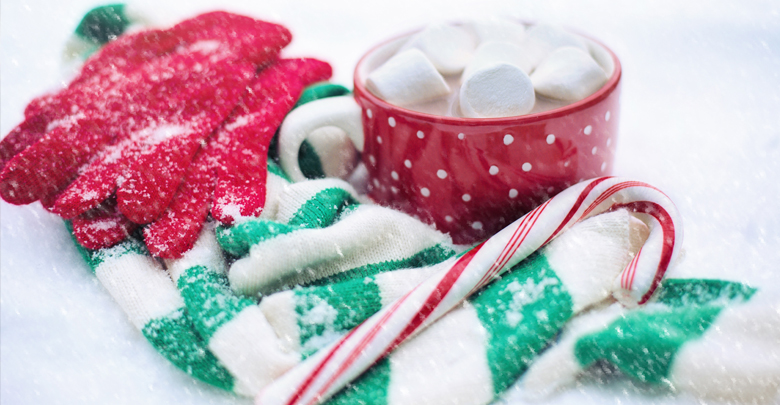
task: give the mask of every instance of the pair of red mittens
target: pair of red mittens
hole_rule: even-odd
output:
[[[83,246],[96,250],[119,242],[141,224],[151,224],[144,229],[144,237],[151,254],[167,258],[179,257],[193,245],[209,212],[224,224],[242,216],[258,216],[264,205],[267,150],[271,137],[306,85],[331,77],[330,65],[313,59],[277,59],[279,50],[290,42],[291,34],[284,27],[225,12],[214,12],[194,17],[166,30],[151,30],[117,38],[89,59],[77,77],[62,91],[33,100],[25,110],[25,120],[0,142],[0,197],[13,204],[27,204],[40,200],[47,209],[67,219],[73,219],[74,233]]]

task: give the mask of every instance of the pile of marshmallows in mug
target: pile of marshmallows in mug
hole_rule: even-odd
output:
[[[495,19],[488,21],[472,21],[457,25],[442,23],[432,25],[413,36],[388,60],[369,74],[365,86],[378,97],[392,104],[424,112],[430,112],[426,105],[447,103],[444,115],[471,118],[488,118],[514,116],[538,112],[568,104],[585,98],[603,86],[614,71],[614,63],[610,54],[601,46],[592,41],[548,24],[538,24],[528,27],[513,21]]]

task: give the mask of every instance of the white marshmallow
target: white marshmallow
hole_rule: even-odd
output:
[[[611,77],[614,72],[615,66],[614,61],[611,54],[602,46],[595,42],[586,38],[583,38],[588,48],[589,53],[592,58],[596,61],[605,73],[607,77]]]
[[[423,52],[441,74],[447,75],[460,73],[471,58],[477,44],[475,39],[466,29],[457,26],[441,23],[430,25],[412,38],[402,49],[416,48]]]
[[[476,118],[502,117],[522,115],[532,110],[535,100],[535,96],[533,86],[529,76],[518,67],[507,63],[498,63],[476,71],[461,85],[459,102],[461,111],[465,117]]]
[[[366,81],[367,88],[373,93],[384,100],[397,105],[406,105],[434,99],[450,93],[450,88],[442,76],[423,52],[418,49],[409,49],[395,55],[370,74]]]
[[[586,51],[575,47],[562,47],[554,52],[540,63],[531,76],[534,88],[537,93],[546,97],[573,102],[583,99],[602,87],[608,79],[601,67],[594,61]]]
[[[466,80],[475,72],[485,67],[499,63],[508,63],[516,66],[523,70],[526,74],[530,73],[532,68],[531,62],[523,53],[522,48],[515,44],[507,42],[487,42],[480,45],[476,50],[473,57],[464,70],[461,79],[462,82]]]
[[[517,44],[521,42],[525,36],[525,28],[522,24],[509,20],[496,18],[474,20],[464,24],[473,34],[477,40],[477,45],[479,46],[487,42],[492,42],[496,41],[505,42],[509,42]]]
[[[525,34],[525,38],[520,45],[524,53],[531,63],[532,67],[535,67],[555,50],[560,47],[569,46],[577,47],[587,51],[587,47],[584,41],[577,36],[562,29],[556,26],[540,23],[528,29]]]

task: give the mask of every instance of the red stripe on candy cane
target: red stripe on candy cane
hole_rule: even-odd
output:
[[[526,239],[528,235],[535,225],[538,219],[542,214],[550,201],[550,199],[543,204],[532,211],[527,217],[530,218],[528,222],[528,226],[524,227],[522,234],[522,237],[514,241],[508,252],[508,254],[504,256],[498,265],[494,264],[492,267],[488,277],[483,280],[481,280],[477,287],[472,292],[472,293],[488,283],[505,267],[507,262],[511,259]]]
[[[537,221],[549,203],[549,200],[532,211],[527,217],[529,218],[527,226],[524,227],[519,238],[512,242],[512,246],[507,250],[507,254],[503,257],[498,265],[494,264],[492,267],[493,275],[504,267],[509,260],[516,252],[526,239],[528,235],[535,225]],[[491,275],[490,279],[492,279]]]
[[[632,187],[645,187],[659,192],[663,194],[660,190],[648,184],[642,182],[634,181],[626,181],[614,185],[604,192],[586,209],[581,218],[587,217],[596,207],[618,192],[625,189]],[[615,209],[617,207],[612,207]]]
[[[636,275],[637,269],[637,264],[639,261],[639,257],[641,256],[642,250],[641,248],[637,253],[636,263],[631,268],[626,288],[630,290],[633,286],[634,279]]]
[[[493,271],[500,262],[502,266],[508,260],[515,251],[514,247],[522,235],[526,233],[532,218],[538,214],[538,208],[533,210],[521,218],[520,223],[512,235],[512,236],[507,244],[501,252],[495,262],[492,263],[488,272]]]
[[[641,304],[647,301],[657,287],[676,253],[676,245],[681,243],[682,231],[678,225],[679,217],[671,201],[656,188],[641,182],[604,178],[598,178],[572,187],[566,190],[459,258],[451,267],[420,284],[388,308],[381,311],[356,328],[357,332],[349,335],[327,350],[323,356],[316,356],[300,364],[294,373],[289,373],[281,377],[257,398],[257,404],[310,404],[323,401],[415,333],[433,322],[475,291],[550,241],[569,226],[592,215],[620,208],[624,208],[649,215],[659,226],[653,227],[648,241],[615,281],[615,295],[627,305]],[[617,195],[614,203],[602,204],[610,198]],[[637,301],[635,293],[644,293]]]
[[[308,404],[316,402],[316,399],[324,393],[335,381],[339,377],[350,367],[362,352],[366,345],[370,343],[373,339],[381,330],[382,325],[390,318],[411,293],[411,291],[393,304],[391,308],[362,339],[357,346],[344,361],[339,368],[333,373],[320,390]],[[329,355],[322,361],[321,365],[316,372],[312,373],[312,379],[317,377],[322,371],[324,367],[333,355]],[[296,394],[300,396],[304,393],[307,387],[302,386]],[[337,352],[341,345],[336,345],[333,349],[330,354]],[[342,340],[347,342],[347,339]]]
[[[474,248],[461,257],[453,267],[453,271],[449,271],[439,284],[436,290],[431,294],[423,305],[421,310],[415,315],[412,321],[407,326],[393,341],[388,347],[383,356],[391,351],[396,347],[415,331],[430,315],[438,306],[447,294],[479,250],[481,249],[485,242]]]
[[[662,254],[654,276],[648,289],[636,304],[642,305],[651,297],[664,275],[671,260],[675,241],[675,231],[673,221],[670,215],[663,207],[656,203],[648,201],[637,201],[629,203],[611,205],[610,210],[625,208],[650,215],[661,225],[663,234]],[[624,181],[613,185],[599,195],[588,207],[583,213],[579,220],[586,217],[605,201],[622,190],[634,187],[651,189],[669,199],[661,190],[644,182],[632,181]],[[621,287],[629,291],[633,288],[633,283],[639,261],[638,255],[621,275]]]
[[[349,336],[359,328],[353,328],[348,335],[341,339],[329,352],[312,372],[304,382],[296,391],[294,395],[286,405],[291,405],[296,403],[315,379],[316,379],[330,360],[338,351],[344,342],[348,341]],[[397,300],[391,306],[387,312],[366,335],[361,342],[360,349],[377,334],[386,320],[394,314],[398,307],[400,307],[414,290],[413,289]],[[360,352],[356,350],[353,355]],[[332,384],[329,379],[328,386]],[[330,378],[334,380],[338,376]],[[345,368],[343,365],[340,370]]]
[[[538,208],[532,211],[522,218],[520,223],[507,244],[502,251],[496,261],[492,263],[489,269],[475,285],[469,293],[470,295],[481,288],[484,285],[490,281],[493,277],[511,257],[515,253],[516,249],[517,241],[525,237],[521,235],[527,235],[527,229],[530,229],[530,224],[532,217],[535,217],[538,212]]]
[[[630,289],[630,285],[632,284],[633,278],[631,282],[628,281],[628,274],[632,274],[636,271],[636,267],[640,256],[642,251],[641,247],[640,249],[632,260],[627,268],[627,271],[624,271],[621,275],[621,287],[625,289]]]
[[[580,194],[575,202],[573,206],[569,211],[564,219],[559,225],[556,229],[548,238],[543,244],[544,246],[548,243],[560,233],[573,217],[580,208],[583,202],[593,189],[599,184],[604,181],[613,178],[611,177],[600,177],[602,178],[597,178],[591,181]]]
[[[297,402],[304,393],[307,388],[311,385],[317,376],[322,370],[330,359],[343,344],[348,341],[348,339],[358,328],[353,328],[345,337],[336,344],[333,348],[315,368],[313,372],[305,379],[299,388],[291,397],[287,404],[287,405],[291,405]]]
[[[646,303],[653,294],[660,283],[671,262],[674,251],[675,244],[679,242],[676,239],[676,230],[674,221],[671,214],[662,206],[658,203],[647,201],[639,201],[630,203],[615,205],[612,209],[626,208],[632,211],[647,214],[654,218],[660,226],[663,234],[662,241],[662,248],[658,266],[657,266],[655,274],[648,289],[643,295],[638,302],[639,305]],[[633,286],[634,275],[632,276],[629,283],[627,290],[630,290]],[[639,252],[635,259],[638,263]],[[651,186],[655,190],[660,191]]]
[[[500,272],[515,253],[535,224],[537,220],[548,204],[550,200],[533,210],[522,218],[520,224],[510,239],[510,241],[504,248],[498,258],[469,293],[469,295],[478,290],[492,280],[498,272]]]
[[[462,256],[431,293],[420,309],[402,331],[396,337],[379,358],[383,357],[417,330],[438,306],[476,254],[482,243]],[[380,332],[386,320],[393,316],[400,304],[406,300],[412,291],[396,302],[393,306],[358,344],[355,348],[317,393],[309,404],[314,403],[318,397],[322,396],[333,384],[355,361],[359,357],[366,345],[372,341],[376,334]],[[312,373],[314,378],[322,371],[321,366],[316,373]],[[333,351],[339,350],[337,345]],[[322,362],[326,363],[327,359]]]
[[[489,268],[478,282],[477,285],[481,284],[485,280],[486,280],[495,267],[497,262],[503,261],[504,259],[509,257],[509,245],[512,245],[520,236],[523,232],[528,223],[531,216],[535,211],[535,210],[526,215],[522,217],[519,224],[513,233],[507,245],[503,249],[497,258],[495,262],[493,262]]]

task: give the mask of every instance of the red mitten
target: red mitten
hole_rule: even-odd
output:
[[[83,246],[89,249],[96,250],[104,247],[111,246],[123,240],[139,226],[131,222],[116,209],[116,201],[112,197],[93,209],[72,220],[73,234],[77,241]]]
[[[328,64],[312,59],[291,59],[281,61],[262,72],[252,86],[235,112],[219,132],[220,163],[215,193],[215,201],[211,211],[214,218],[225,224],[230,224],[241,217],[255,217],[260,214],[265,204],[266,166],[269,143],[286,115],[294,106],[304,87],[312,83],[328,79],[332,73],[331,68]]]
[[[255,78],[257,69],[273,61],[281,48],[289,43],[291,36],[284,27],[225,12],[213,12],[187,20],[167,30],[154,30],[121,37],[89,59],[78,76],[60,92],[35,99],[26,108],[24,121],[0,142],[0,196],[10,203],[24,204],[40,200],[46,208],[66,218],[73,218],[74,233],[84,246],[96,249],[117,243],[140,224],[152,222],[172,204],[171,210],[147,234],[151,240],[163,230],[177,227],[184,235],[197,234],[207,214],[216,174],[215,154],[203,149],[212,134],[234,109],[245,91]],[[156,252],[167,257],[179,256],[193,244],[186,237],[179,239],[168,231],[168,244]]]
[[[30,102],[25,110],[25,120],[7,135],[0,144],[0,168],[4,167],[9,160],[46,134],[49,124],[57,125],[56,121],[64,119],[70,115],[73,108],[78,108],[77,101],[92,97],[97,97],[115,85],[116,78],[121,78],[147,61],[169,52],[182,42],[181,38],[177,38],[167,31],[150,30],[119,37],[87,61],[77,76],[66,88],[55,94],[50,94],[37,98]]]
[[[188,175],[165,213],[144,230],[145,241],[152,255],[168,258],[179,257],[193,245],[199,234],[214,196],[212,215],[221,222],[230,223],[239,217],[254,217],[260,215],[265,203],[266,168],[268,145],[273,135],[285,116],[292,108],[306,85],[329,78],[333,72],[328,64],[314,59],[284,59],[262,71],[244,94],[238,107],[210,140],[206,148],[200,151],[189,171]]]
[[[274,59],[279,50],[290,41],[289,31],[280,26],[222,12],[200,15],[168,30],[137,35],[111,43],[87,63],[84,70],[69,87],[53,96],[38,99],[26,110],[26,120],[0,144],[0,156],[15,156],[6,162],[0,176],[0,196],[11,203],[23,204],[43,199],[56,212],[65,217],[75,217],[98,205],[117,189],[118,209],[135,223],[148,223],[161,214],[170,202],[198,148],[233,109],[245,87],[253,79],[256,68]],[[132,44],[141,44],[140,49],[133,48]],[[164,38],[155,44],[154,38]],[[128,53],[121,50],[134,49]]]

